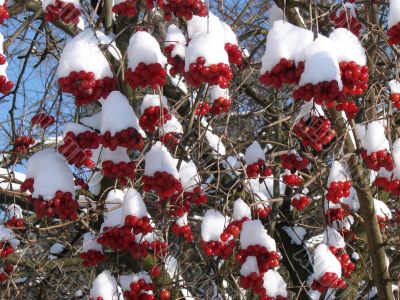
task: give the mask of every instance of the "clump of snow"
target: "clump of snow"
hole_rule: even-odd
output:
[[[128,155],[127,150],[127,149],[122,147],[118,147],[113,151],[108,148],[102,148],[101,155],[101,160],[102,162],[107,161],[111,161],[115,164],[117,164],[120,162],[130,162],[131,160]]]
[[[255,193],[260,193],[264,194],[267,198],[272,198],[273,196],[273,186],[274,180],[272,176],[268,177],[265,177],[267,178],[261,180],[257,179],[250,179],[246,181],[246,185],[249,191],[252,193],[257,194]]]
[[[168,27],[165,40],[166,40],[165,45],[167,47],[171,45],[175,45],[174,49],[172,50],[171,55],[173,57],[178,56],[182,58],[183,59],[185,58],[186,46],[186,38],[182,31],[176,26],[177,25],[172,24],[168,26]]]
[[[366,65],[366,57],[365,50],[362,45],[358,38],[352,32],[347,29],[343,28],[337,28],[329,34],[329,39],[335,44],[336,48],[336,53],[338,57],[339,62],[348,62],[353,61],[359,65],[363,66]]]
[[[201,234],[202,240],[206,242],[213,241],[219,241],[221,233],[223,232],[225,227],[226,219],[220,212],[214,209],[209,209],[203,218],[201,226]]]
[[[90,250],[98,251],[102,253],[103,253],[103,249],[101,244],[98,244],[96,240],[96,236],[90,232],[86,232],[83,236],[82,252],[87,252]]]
[[[252,165],[250,164],[256,163],[260,160],[266,161],[265,160],[265,155],[264,151],[258,141],[255,141],[246,149],[245,154],[245,160],[247,165]]]
[[[343,84],[341,80],[338,58],[335,51],[335,44],[329,39],[321,35],[320,35],[314,42],[307,47],[306,52],[306,57],[304,71],[301,76],[299,84],[300,87],[305,85],[309,83],[313,84],[317,84],[324,81],[329,81],[336,80],[338,84],[340,91],[343,87]]]
[[[399,21],[400,23],[400,5],[399,1],[395,0],[390,0],[390,5],[388,17],[388,28],[392,28],[391,27],[396,25]]]
[[[91,28],[83,31],[67,42],[60,57],[57,73],[59,77],[66,77],[73,71],[80,71],[93,72],[96,79],[101,79],[105,77],[113,77],[113,73],[105,56],[99,47],[99,40],[104,34],[98,31],[94,33]],[[116,49],[115,42],[112,46]]]
[[[260,73],[263,74],[268,71],[271,71],[273,67],[279,63],[280,59],[294,60],[296,64],[305,60],[305,50],[313,41],[314,36],[312,32],[293,25],[288,22],[280,20],[274,22],[267,36],[266,47],[265,53],[261,59],[262,65]]]
[[[166,57],[162,54],[159,43],[157,41],[152,35],[147,32],[143,31],[138,31],[130,38],[129,43],[127,50],[128,63],[128,67],[134,71],[140,62],[147,64],[159,63],[163,67],[166,63]]]
[[[95,129],[100,130],[101,126],[102,114],[101,112],[97,113],[92,115],[93,116],[84,117],[79,120],[80,123],[91,128]]]
[[[251,208],[244,202],[242,198],[237,198],[239,199],[235,200],[233,207],[233,221],[237,221],[242,219],[246,217],[246,218],[251,219]]]
[[[331,272],[337,274],[338,277],[341,277],[342,268],[340,263],[325,244],[321,244],[314,250],[314,263],[313,267],[314,271],[314,277],[318,280],[327,272]]]
[[[276,251],[276,243],[274,239],[268,235],[266,230],[263,226],[260,220],[250,220],[243,223],[241,232],[240,237],[241,248],[245,250],[248,246],[255,245],[259,245],[265,247],[269,251]]]
[[[182,161],[179,171],[179,177],[183,187],[184,191],[191,192],[194,188],[200,184],[201,180],[200,181],[200,177],[198,174],[197,168],[193,161],[189,161],[189,162]]]
[[[30,157],[27,163],[27,178],[34,178],[34,191],[31,195],[35,198],[42,196],[44,200],[52,199],[57,191],[68,192],[72,193],[74,196],[74,179],[71,171],[67,164],[56,152],[54,148],[50,148],[39,151]]]
[[[389,82],[389,86],[392,94],[395,94],[400,93],[400,82],[394,79],[390,81]]]
[[[260,274],[258,266],[257,258],[254,256],[248,256],[245,261],[241,267],[240,272],[241,275],[246,277],[250,275],[251,273],[255,273],[258,275]]]
[[[188,72],[191,63],[196,63],[197,57],[204,57],[205,61],[204,66],[209,66],[212,64],[216,64],[223,63],[229,65],[228,55],[224,48],[224,44],[219,35],[212,33],[199,33],[192,38],[188,45],[186,50],[185,65],[185,71]]]
[[[295,124],[302,119],[302,120],[306,121],[312,116],[325,116],[325,115],[321,106],[317,104],[313,103],[313,101],[308,101],[310,102],[306,102],[303,104],[299,114],[297,115],[296,120],[294,123]]]
[[[212,32],[214,34],[219,36],[223,41],[224,39],[225,31],[219,18],[211,12],[209,12],[208,16],[204,17],[198,16],[193,16],[193,18],[187,22],[187,28],[189,39],[192,39],[195,35]]]
[[[111,275],[110,271],[106,270],[97,276],[93,282],[92,287],[90,291],[90,298],[96,299],[100,297],[104,300],[122,300],[123,298],[118,286],[115,278]]]
[[[214,103],[214,101],[221,97],[225,99],[230,99],[229,92],[229,90],[220,88],[219,85],[214,85],[209,87],[208,93],[210,96],[210,103]]]
[[[177,133],[182,134],[183,132],[183,128],[181,124],[175,116],[171,115],[171,119],[161,126],[159,130],[161,136],[165,135],[168,133]]]
[[[369,155],[373,152],[376,152],[380,150],[390,150],[389,143],[385,135],[385,130],[383,126],[380,122],[376,121],[372,121],[374,122],[369,123],[366,127],[363,145],[367,151],[368,156]]]
[[[331,166],[331,167],[328,179],[328,186],[333,182],[340,182],[338,181],[344,182],[352,179],[349,171],[348,166],[338,161],[334,161]]]
[[[219,137],[210,130],[207,130],[206,135],[205,135],[209,145],[211,148],[214,154],[215,155],[219,155],[223,156],[226,154],[226,150],[224,145],[222,142],[221,138]]]
[[[345,248],[345,242],[342,236],[338,231],[333,228],[329,227],[327,227],[324,233],[323,242],[325,244],[329,246],[332,246],[336,248]]]
[[[22,209],[18,204],[11,204],[7,206],[5,212],[7,220],[11,219],[14,217],[17,219],[21,219],[23,218]]]
[[[139,280],[143,279],[145,283],[152,283],[151,277],[149,276],[147,272],[143,271],[140,271],[140,272],[127,275],[121,275],[119,279],[120,284],[123,291],[131,290],[130,285],[130,284],[134,282],[138,282]],[[149,290],[149,294],[152,294],[151,290],[150,292]]]
[[[102,229],[105,227],[112,227],[121,225],[123,222],[122,217],[124,193],[122,190],[116,189],[112,189],[107,195],[105,202],[105,207],[107,211],[104,214],[104,221],[102,225]]]
[[[276,271],[272,269],[269,269],[264,275],[263,280],[263,286],[266,290],[266,295],[267,293],[268,297],[276,298],[279,296],[286,298],[287,296],[287,285],[282,276]]]
[[[131,127],[135,128],[137,131],[142,132],[142,131],[139,125],[139,121],[130,104],[128,100],[120,91],[114,91],[109,94],[104,103],[102,107],[102,111],[101,132],[103,134],[108,131],[113,135],[122,130]]]
[[[16,237],[13,231],[9,228],[4,227],[1,223],[0,226],[0,242],[6,241],[10,243],[10,244],[14,249],[19,246],[20,242]]]
[[[356,252],[353,252],[351,256],[351,257],[354,261],[358,261],[360,259],[360,255]]]
[[[268,18],[271,24],[272,23],[276,21],[283,20],[284,18],[283,10],[280,8],[274,3],[273,3],[269,9],[267,11]]]
[[[354,211],[358,211],[360,207],[360,205],[356,191],[352,186],[350,189],[350,193],[349,197],[341,199],[341,202],[348,205],[351,210]],[[383,169],[387,172],[388,171],[384,168],[381,169]]]
[[[126,192],[124,196],[123,203],[122,216],[122,220],[125,220],[125,217],[129,215],[134,216],[140,218],[144,217],[148,215],[146,206],[141,195],[136,189],[130,188],[126,191]]]
[[[300,226],[294,225],[296,226],[285,226],[282,228],[287,234],[291,239],[291,244],[300,245],[302,245],[306,234],[307,232],[305,228]]]
[[[396,167],[400,167],[400,139],[397,139],[393,142],[392,147],[392,154],[394,162]]]
[[[145,110],[149,107],[154,106],[158,106],[162,108],[168,108],[168,101],[166,97],[155,94],[146,94],[143,99],[140,110],[141,110],[141,114],[143,114]]]
[[[160,172],[166,172],[178,179],[179,178],[179,174],[176,168],[177,163],[177,159],[174,159],[168,151],[166,147],[160,142],[156,142],[151,148],[145,155],[145,169],[144,174],[147,176],[153,176],[155,172],[159,171]]]
[[[375,212],[377,216],[389,219],[389,220],[392,219],[392,214],[388,206],[384,202],[380,200],[374,199],[374,202]]]
[[[65,246],[59,243],[54,243],[50,248],[49,250],[50,254],[60,254],[65,248]]]
[[[180,227],[184,227],[182,226],[188,225],[188,218],[187,220],[188,214],[186,213],[184,213],[182,217],[177,218],[176,222],[175,223]]]

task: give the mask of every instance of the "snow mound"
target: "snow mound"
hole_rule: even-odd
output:
[[[148,215],[146,206],[140,193],[136,190],[132,188],[129,188],[126,192],[124,196],[123,202],[122,217],[122,221],[124,221],[126,216],[131,215],[131,216],[135,216],[139,218],[145,217]]]
[[[392,219],[392,214],[389,208],[384,202],[380,200],[374,199],[374,203],[375,211],[376,215],[380,217],[387,218],[388,220]]]
[[[225,227],[226,219],[219,211],[213,209],[209,209],[203,218],[201,226],[201,234],[202,240],[206,242],[213,241],[220,241],[220,236],[223,232]]]
[[[340,182],[338,181],[344,182],[352,179],[349,171],[348,166],[338,161],[334,161],[331,166],[331,167],[328,179],[328,186],[333,182]]]
[[[193,161],[189,161],[189,162],[182,161],[179,171],[179,177],[183,187],[184,191],[191,192],[194,188],[200,184],[201,180],[200,181],[200,177],[198,174],[197,168]]]
[[[339,62],[348,62],[353,61],[359,65],[363,66],[367,64],[365,50],[362,45],[358,38],[350,31],[344,28],[337,28],[329,35],[329,39],[335,44],[336,48],[336,53],[338,57]]]
[[[391,27],[396,25],[400,20],[400,2],[396,0],[390,0],[390,5],[388,19],[388,28],[392,28]]]
[[[0,226],[0,242],[5,241],[9,242],[10,244],[14,249],[19,246],[20,242],[16,237],[13,231],[9,228],[4,227],[1,223]]]
[[[101,156],[101,160],[102,162],[110,160],[111,161],[115,164],[117,164],[120,162],[126,162],[126,163],[131,161],[128,155],[127,150],[126,148],[121,147],[117,147],[116,150],[113,151],[108,148],[102,148]]]
[[[318,280],[327,272],[331,272],[337,274],[338,277],[342,277],[341,276],[342,271],[340,263],[325,244],[321,244],[314,250],[314,263],[313,267],[314,271],[314,277]]]
[[[251,208],[244,202],[242,198],[237,198],[239,199],[235,200],[233,207],[233,221],[237,221],[242,219],[246,217],[246,218],[251,219]]]
[[[257,163],[260,159],[264,161],[265,161],[265,155],[264,151],[258,141],[255,141],[246,149],[245,154],[245,160],[247,165],[252,165],[250,164]]]
[[[258,275],[260,274],[258,266],[257,258],[254,256],[248,256],[242,266],[241,265],[240,274],[243,276],[248,276],[252,273],[256,273]]]
[[[161,126],[159,130],[161,136],[165,135],[168,133],[177,133],[182,134],[183,132],[183,128],[181,124],[175,116],[171,115],[171,119]]]
[[[268,297],[276,298],[279,296],[286,298],[287,296],[287,285],[282,276],[276,271],[272,269],[270,269],[265,273],[263,278],[264,280],[263,286],[266,290]]]
[[[291,239],[291,244],[300,245],[302,245],[306,234],[307,232],[305,228],[300,226],[294,225],[296,226],[284,226],[283,229],[286,233]]]
[[[126,291],[131,290],[130,285],[130,284],[134,282],[138,282],[139,280],[143,279],[145,283],[152,283],[151,277],[149,276],[147,272],[143,271],[140,271],[140,272],[127,275],[121,275],[119,279],[120,284],[123,291]],[[152,290],[147,293],[152,294]]]
[[[90,298],[96,299],[100,297],[104,300],[122,300],[123,298],[118,286],[115,278],[111,275],[110,271],[106,270],[97,276],[93,282],[92,287],[90,291]]]
[[[5,212],[7,220],[11,219],[14,217],[17,219],[21,219],[23,218],[22,209],[18,204],[11,204],[7,206]]]
[[[167,31],[165,40],[166,40],[165,44],[165,48],[171,45],[175,45],[174,49],[172,50],[171,55],[173,57],[178,56],[182,58],[183,59],[185,58],[186,46],[186,42],[187,44],[186,38],[182,31],[176,26],[176,25],[172,24],[168,27]]]
[[[154,106],[158,106],[162,108],[168,108],[168,102],[167,97],[154,94],[146,94],[143,99],[141,106],[141,114],[143,114],[145,110],[149,107]]]
[[[90,250],[98,251],[102,253],[103,253],[103,250],[102,245],[98,244],[96,240],[96,236],[90,232],[86,232],[83,236],[82,252],[87,252]]]
[[[168,151],[166,147],[160,142],[156,142],[151,148],[145,155],[145,169],[144,174],[147,176],[153,176],[155,172],[159,171],[160,172],[167,172],[173,176],[177,179],[179,178],[179,174],[176,168],[177,163],[177,159],[174,159]]]
[[[377,121],[372,121],[374,122],[369,123],[366,128],[365,133],[363,145],[366,149],[368,154],[369,156],[372,152],[376,152],[380,150],[390,150],[389,143],[385,136],[385,129],[381,123]]]
[[[392,94],[399,93],[400,93],[400,82],[394,79],[390,81],[389,82],[389,86]]]
[[[245,249],[249,246],[254,245],[259,245],[265,247],[269,251],[276,251],[276,243],[274,239],[268,235],[266,230],[263,226],[260,220],[250,220],[243,223],[242,230],[240,236],[241,249]]]
[[[345,248],[345,242],[342,236],[338,231],[333,228],[329,227],[327,227],[324,233],[323,242],[325,244],[329,246],[332,246],[336,248]]]
[[[102,229],[105,227],[113,227],[121,225],[123,222],[122,218],[123,206],[124,193],[122,190],[116,189],[112,189],[107,195],[105,202],[105,207],[107,211],[104,214],[104,221],[102,225]]]

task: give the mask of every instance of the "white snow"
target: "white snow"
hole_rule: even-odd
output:
[[[187,213],[183,213],[185,214],[181,217],[177,218],[176,222],[175,223],[180,227],[184,227],[182,226],[188,225],[188,218],[187,220],[188,215]]]
[[[302,245],[306,234],[307,232],[305,228],[297,225],[293,225],[295,226],[285,226],[282,228],[287,234],[291,239],[291,244],[300,245]]]
[[[134,128],[142,134],[142,131],[139,125],[139,120],[134,112],[132,107],[129,103],[128,99],[119,91],[114,91],[109,94],[104,103],[102,107],[102,111],[101,132],[103,134],[108,131],[113,135],[122,130],[130,127]]]
[[[185,72],[189,71],[189,67],[191,63],[196,63],[197,57],[205,57],[205,62],[204,66],[209,66],[212,64],[216,64],[223,63],[229,65],[228,55],[224,48],[224,43],[218,34],[210,33],[199,33],[194,36],[189,43],[186,50],[185,65]]]
[[[202,221],[201,228],[201,234],[202,240],[206,242],[213,241],[220,241],[220,236],[222,232],[223,232],[225,227],[226,219],[219,211],[213,209],[209,209],[204,216]]]
[[[394,162],[396,167],[400,167],[400,139],[397,139],[393,142],[392,147],[392,154]]]
[[[385,130],[383,126],[380,122],[376,121],[373,121],[367,125],[365,133],[363,145],[366,149],[369,156],[372,152],[376,152],[380,150],[390,150],[389,143],[385,136]]]
[[[97,276],[93,282],[93,285],[90,291],[90,297],[97,300],[97,297],[102,297],[103,300],[122,300],[123,298],[122,294],[120,294],[116,279],[111,275],[110,271],[106,270]]]
[[[284,16],[283,11],[281,8],[279,8],[274,2],[268,10],[267,9],[268,18],[271,24],[272,23],[276,21],[283,20]]]
[[[102,162],[110,160],[111,161],[116,164],[118,164],[120,162],[130,162],[131,160],[128,155],[127,150],[126,148],[121,147],[117,147],[116,150],[112,151],[108,148],[102,148],[101,153],[101,160]]]
[[[10,243],[10,244],[14,249],[19,246],[20,242],[16,237],[13,231],[9,228],[4,227],[1,223],[0,226],[0,241],[6,241]]]
[[[287,285],[285,281],[281,275],[276,271],[272,269],[270,269],[265,273],[263,278],[264,280],[263,286],[266,290],[268,297],[272,297],[275,298],[278,296],[287,297]]]
[[[310,102],[304,102],[304,104],[303,104],[299,114],[298,114],[294,123],[295,124],[302,119],[303,121],[307,121],[311,116],[325,116],[325,115],[321,106],[317,104],[314,104],[313,106],[313,101],[308,101]]]
[[[171,55],[173,57],[178,56],[182,58],[183,59],[185,58],[186,46],[186,38],[182,31],[181,31],[176,25],[172,24],[168,26],[165,41],[166,39],[165,46],[166,47],[172,44],[175,45],[174,49],[172,50]]]
[[[360,205],[356,191],[352,186],[351,188],[349,197],[345,198],[342,198],[341,201],[343,203],[349,205],[350,209],[353,211],[358,211],[360,207]],[[385,171],[387,170],[383,168]]]
[[[200,177],[198,174],[197,168],[193,161],[189,161],[189,162],[182,161],[181,164],[179,171],[179,177],[183,187],[184,191],[191,192],[194,188],[200,184],[201,180],[200,181]]]
[[[102,114],[101,112],[97,113],[92,115],[93,116],[84,117],[80,119],[80,123],[81,123],[86,126],[91,127],[91,128],[100,130],[101,126]]]
[[[118,226],[122,224],[124,220],[122,220],[123,203],[124,193],[122,190],[117,189],[113,189],[108,192],[105,202],[105,207],[107,210],[104,214],[104,221],[102,225],[102,229],[105,227],[111,227]]]
[[[255,273],[258,275],[260,274],[258,266],[257,259],[255,256],[248,256],[245,261],[243,265],[241,266],[240,273],[241,275],[246,277],[250,275],[251,273]]]
[[[226,149],[220,137],[212,132],[211,130],[207,130],[206,135],[205,135],[209,145],[211,148],[215,156],[222,155],[220,156],[224,156],[226,153]]]
[[[276,243],[274,239],[268,235],[266,230],[263,226],[260,220],[250,220],[243,223],[242,230],[240,235],[240,239],[241,249],[245,249],[249,246],[254,245],[259,245],[265,247],[269,251],[276,251]]]
[[[388,206],[384,202],[380,200],[374,199],[374,203],[375,211],[376,215],[382,217],[389,219],[389,220],[392,219],[392,214]]]
[[[183,132],[183,128],[181,124],[175,116],[171,115],[171,119],[161,126],[159,130],[161,136],[163,136],[167,134],[168,133],[177,133],[182,134]]]
[[[326,272],[331,272],[337,274],[338,277],[341,277],[341,273],[342,271],[340,263],[325,244],[321,244],[314,250],[314,264],[313,266],[315,279],[319,280]]]
[[[337,55],[335,49],[335,44],[329,39],[321,35],[320,35],[314,42],[307,47],[306,52],[306,57],[304,71],[301,76],[299,84],[300,87],[305,85],[309,83],[313,84],[317,84],[324,81],[329,81],[336,80],[338,84],[340,90],[344,87],[341,80],[339,64]]]
[[[178,179],[179,178],[179,174],[176,168],[177,163],[177,159],[174,159],[168,151],[166,147],[160,142],[156,142],[151,148],[145,155],[145,169],[144,174],[147,176],[153,176],[155,172],[159,171],[160,172],[167,172],[173,176]]]
[[[7,220],[11,219],[14,217],[17,219],[21,219],[23,218],[22,209],[18,204],[11,204],[7,206],[5,212]]]
[[[105,56],[99,47],[99,42],[98,38],[103,34],[100,32],[96,32],[96,36],[91,28],[89,28],[81,32],[69,41],[66,44],[60,57],[57,73],[59,77],[63,77],[68,76],[71,71],[80,71],[93,72],[95,76],[95,79],[101,79],[105,77],[113,77],[113,73]],[[115,44],[112,45],[116,48]]]
[[[390,0],[390,5],[388,19],[388,28],[392,28],[391,27],[396,25],[400,20],[400,2],[396,0]]]
[[[143,114],[145,110],[149,107],[153,106],[157,106],[163,108],[168,108],[168,101],[166,97],[155,94],[146,94],[143,99],[140,110],[141,110],[141,114]]]
[[[129,187],[124,196],[123,203],[122,217],[122,221],[124,221],[126,216],[130,215],[131,216],[135,216],[139,218],[145,217],[148,215],[146,206],[141,195],[137,190]]]
[[[264,194],[267,198],[273,198],[273,186],[274,180],[272,176],[270,176],[260,181],[259,179],[249,179],[246,181],[246,185],[249,191],[256,194],[256,193],[260,193]]]
[[[239,198],[234,202],[233,207],[233,220],[236,221],[240,220],[246,217],[247,218],[250,220],[251,218],[251,208],[244,202],[242,198]]]
[[[214,101],[221,97],[224,99],[230,99],[229,92],[229,90],[220,88],[218,85],[212,85],[214,86],[209,86],[208,93],[210,96],[210,103],[214,103]]]
[[[189,39],[192,39],[195,35],[199,34],[212,32],[213,33],[220,36],[222,40],[224,36],[224,29],[218,17],[216,16],[211,12],[209,12],[209,15],[205,17],[198,16],[194,15],[192,19],[187,22],[187,28]]]
[[[166,63],[166,57],[162,54],[159,43],[157,41],[152,35],[147,32],[143,31],[138,31],[130,38],[129,43],[127,50],[128,63],[128,67],[134,71],[140,62],[147,64],[159,63],[163,67]]]
[[[351,256],[351,257],[354,261],[358,261],[360,259],[360,255],[356,252],[353,252]]]
[[[74,181],[72,173],[66,162],[59,156],[53,148],[50,148],[39,151],[30,157],[27,163],[27,178],[34,178],[34,191],[31,195],[35,198],[42,196],[44,200],[52,199],[57,191],[70,192],[74,195]]]
[[[126,291],[131,290],[130,285],[130,284],[134,282],[138,282],[141,278],[142,279],[146,282],[144,283],[152,283],[151,277],[149,276],[147,272],[143,271],[140,271],[140,272],[127,275],[121,275],[119,279],[120,284],[123,291]],[[151,290],[150,293],[148,294],[152,294]]]
[[[339,62],[348,62],[353,61],[359,65],[363,66],[366,65],[366,57],[365,50],[362,45],[358,38],[352,32],[347,29],[343,28],[337,28],[329,34],[329,39],[335,44],[336,48],[336,53],[338,57]]]
[[[391,92],[391,94],[400,93],[400,82],[394,79],[390,81],[389,80],[389,85]]]
[[[246,149],[245,154],[245,160],[247,165],[252,165],[250,164],[257,163],[260,159],[264,161],[265,161],[265,155],[264,151],[258,141],[255,141]]]
[[[327,182],[328,187],[333,182],[344,182],[352,179],[347,165],[338,161],[334,161],[331,166],[331,167],[328,179],[328,184]]]
[[[345,248],[345,243],[344,239],[340,233],[335,229],[328,226],[324,232],[323,243],[329,246],[332,246],[336,248]]]
[[[65,248],[65,246],[59,243],[55,243],[50,247],[49,252],[52,254],[60,254]]]
[[[296,64],[305,60],[305,50],[313,41],[313,34],[311,31],[300,28],[282,20],[274,21],[267,37],[265,54],[261,58],[262,65],[260,73],[263,74],[268,71],[271,71],[274,66],[279,63],[280,59],[284,58],[290,60],[294,60]]]
[[[102,253],[103,253],[103,249],[101,244],[98,244],[96,240],[96,236],[90,232],[86,232],[83,236],[82,252],[87,252],[91,250],[98,251]]]

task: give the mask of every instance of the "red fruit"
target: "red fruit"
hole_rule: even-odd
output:
[[[271,70],[261,75],[259,79],[261,83],[268,86],[272,86],[276,89],[280,89],[284,84],[298,84],[301,76],[304,70],[304,62],[299,62],[297,66],[295,64],[293,60],[289,60],[282,58],[278,64],[274,66]]]
[[[166,300],[170,299],[170,292],[168,290],[164,289],[160,291],[160,300]]]
[[[137,67],[133,71],[130,67],[125,73],[125,78],[128,83],[131,87],[133,89],[140,87],[144,88],[149,87],[155,90],[159,87],[165,86],[167,71],[158,63],[150,63],[152,64],[139,63]]]

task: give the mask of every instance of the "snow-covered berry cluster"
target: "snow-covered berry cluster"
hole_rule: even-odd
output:
[[[139,123],[141,128],[145,131],[152,133],[159,127],[163,125],[172,119],[172,117],[169,112],[168,108],[167,99],[166,97],[162,97],[158,95],[145,95],[142,102],[141,109],[141,115],[139,119]]]
[[[293,196],[291,200],[291,205],[299,211],[304,211],[306,207],[308,207],[311,203],[312,201],[310,197],[304,194],[297,194]]]

